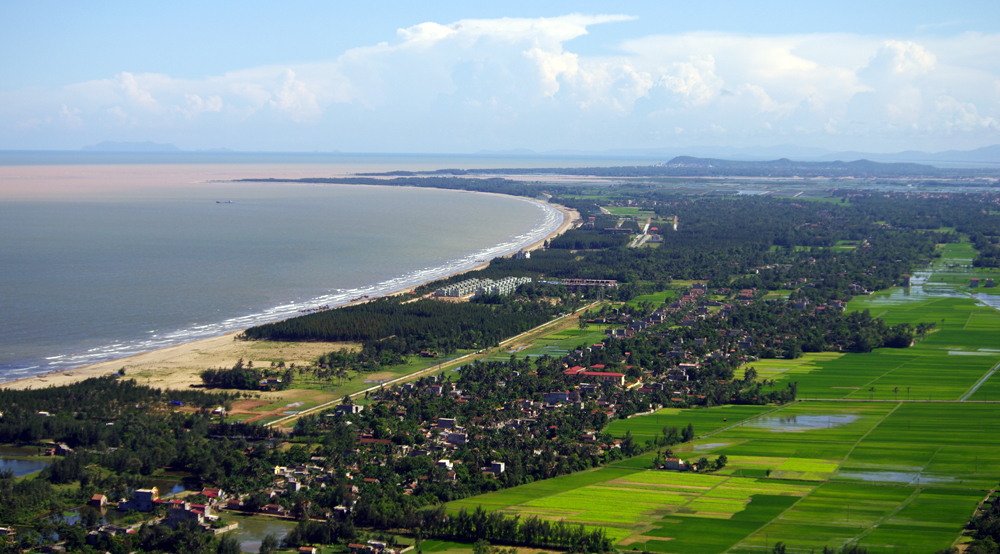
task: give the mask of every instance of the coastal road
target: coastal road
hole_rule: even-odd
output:
[[[491,353],[489,349],[484,349],[461,356],[433,367],[429,368],[394,379],[379,384],[350,395],[352,399],[383,388],[387,385],[391,386],[400,383],[416,379],[440,371],[481,358],[488,357]],[[500,342],[497,348],[501,348],[539,332],[546,331],[560,323],[564,323],[569,318],[579,313],[584,312],[601,303],[600,299],[572,313],[568,313],[520,334]],[[264,424],[269,427],[287,427],[287,424],[303,416],[323,410],[342,402],[342,399],[332,400],[292,415],[286,416]]]

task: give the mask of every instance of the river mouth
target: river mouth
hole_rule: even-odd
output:
[[[792,415],[774,416],[759,418],[745,424],[744,428],[756,428],[765,429],[775,432],[803,432],[842,426],[854,422],[860,418],[855,415],[842,414],[844,415]]]

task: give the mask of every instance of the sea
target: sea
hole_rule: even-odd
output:
[[[537,242],[561,225],[562,213],[544,203],[500,195],[406,187],[233,182],[243,178],[335,177],[357,172],[450,168],[511,167],[556,167],[577,161],[560,159],[366,155],[132,154],[92,153],[0,152],[0,382],[114,359],[290,317],[321,306],[337,307],[362,296],[375,297],[463,270]],[[617,165],[618,160],[593,160],[594,165]]]

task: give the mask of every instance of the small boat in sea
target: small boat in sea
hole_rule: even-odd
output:
[[[233,202],[232,200],[229,200],[225,201],[216,201],[217,204],[232,204]]]

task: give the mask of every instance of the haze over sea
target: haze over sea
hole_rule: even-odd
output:
[[[364,295],[373,297],[453,273],[536,242],[558,227],[563,216],[551,207],[517,198],[455,191],[395,187],[214,182],[240,178],[337,176],[346,172],[458,166],[441,164],[445,160],[371,159],[310,160],[301,163],[273,158],[264,163],[206,157],[191,159],[102,155],[88,158],[0,153],[0,353],[0,382],[75,367],[219,334],[299,314],[300,310],[324,305],[337,306]],[[465,159],[462,167],[489,167],[489,160]]]

